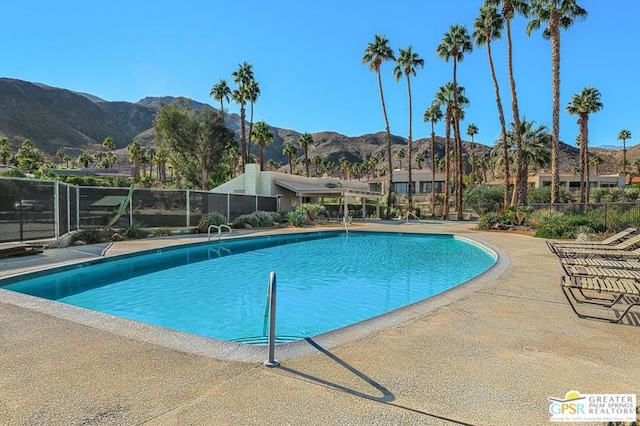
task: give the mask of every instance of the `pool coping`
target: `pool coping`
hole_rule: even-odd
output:
[[[263,362],[267,357],[267,346],[238,343],[211,338],[140,322],[50,300],[11,291],[0,288],[0,301],[132,339],[187,353],[228,361],[236,361],[252,363]],[[380,315],[331,331],[298,341],[276,344],[276,360],[282,361],[318,353],[318,347],[329,350],[338,346],[361,339],[373,334],[411,321],[456,301],[467,297],[487,285],[503,273],[510,266],[510,257],[498,248],[478,239],[451,233],[436,233],[404,230],[408,233],[414,233],[434,235],[448,235],[473,243],[490,252],[496,257],[496,262],[488,269],[479,275],[439,294]],[[28,273],[14,274],[4,277],[8,279],[19,276],[45,273],[53,269],[75,268],[82,265],[122,258],[137,254],[154,251],[159,249],[147,249],[124,254],[64,264]],[[162,250],[173,250],[203,242],[193,242],[162,248]],[[251,238],[248,236],[234,236],[234,238]]]

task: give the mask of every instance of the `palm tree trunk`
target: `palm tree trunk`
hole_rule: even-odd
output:
[[[580,113],[578,120],[580,135],[579,159],[580,169],[580,179],[579,200],[582,205],[584,202],[585,194],[585,170],[584,165],[585,161],[584,124],[584,115]]]
[[[251,139],[253,127],[254,108],[254,104],[253,100],[251,100],[250,107],[250,113],[249,134],[249,139],[247,142],[248,147],[247,152],[247,157],[248,159],[251,151]]]
[[[445,151],[444,155],[445,165],[444,175],[445,173],[444,190],[444,198],[443,215],[443,219],[448,219],[449,211],[449,190],[450,168],[450,158],[449,154],[450,146],[450,135],[451,119],[449,110],[446,114],[445,121],[446,130],[445,135],[445,145],[444,149]]]
[[[386,135],[387,143],[388,173],[388,187],[387,200],[386,219],[389,220],[391,216],[391,207],[393,194],[393,190],[392,186],[393,182],[393,169],[392,160],[391,139],[389,123],[383,93],[381,75],[378,68],[377,73],[381,101],[385,123]]]
[[[432,127],[431,138],[431,156],[432,178],[432,201],[433,209],[432,214],[435,215],[436,196],[435,181],[436,166],[435,161],[435,132],[434,121],[431,122]]]
[[[245,132],[246,128],[245,123],[246,113],[244,105],[241,104],[240,114],[241,128],[241,155],[243,172],[244,172],[248,157],[247,152],[246,137]]]
[[[454,135],[456,142],[456,167],[457,171],[456,184],[456,201],[457,219],[461,221],[463,217],[462,206],[462,190],[463,182],[462,159],[462,147],[460,129],[459,118],[455,116],[454,121]]]
[[[560,108],[560,41],[559,18],[557,10],[553,10],[551,14],[551,20],[549,28],[551,33],[552,57],[552,88],[553,94],[552,117],[552,144],[551,163],[552,171],[551,194],[551,204],[557,203],[559,195],[559,186],[560,182],[559,171],[559,156]]]
[[[512,109],[514,128],[515,162],[516,162],[515,197],[514,203],[517,205],[526,204],[526,182],[527,176],[524,176],[520,128],[520,119],[517,98],[516,85],[513,73],[512,48],[511,27],[511,19],[507,17],[506,22],[508,69],[512,100]]]
[[[584,157],[583,159],[584,163],[584,167],[586,175],[585,182],[585,186],[584,203],[589,203],[589,177],[588,172],[589,174],[588,153],[588,122],[589,118],[588,114],[585,114],[582,125],[584,127],[582,131],[583,139],[581,145],[584,144]]]
[[[259,169],[261,172],[264,168],[264,143],[259,141],[259,163],[260,167]]]
[[[499,86],[494,67],[491,50],[490,34],[487,34],[487,43],[486,41],[488,58],[491,74],[493,81],[496,95],[496,99],[501,129],[502,151],[504,166],[504,189],[503,206],[506,207],[509,202],[510,170],[509,165],[509,158],[506,137],[506,124],[503,107],[501,100]],[[485,177],[485,183],[486,181],[486,175]]]
[[[412,166],[411,162],[412,158],[412,101],[410,79],[409,74],[407,74],[408,99],[409,117],[408,144],[408,208],[408,212],[413,212],[412,183]]]

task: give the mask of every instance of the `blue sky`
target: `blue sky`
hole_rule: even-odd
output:
[[[196,0],[143,2],[114,0],[107,2],[24,0],[3,5],[0,76],[30,81],[92,94],[110,101],[137,101],[147,96],[183,96],[218,106],[208,95],[211,87],[223,77],[233,86],[231,74],[243,60],[252,63],[262,94],[255,106],[255,120],[301,132],[335,131],[352,137],[385,129],[375,74],[361,63],[364,50],[377,32],[386,35],[395,51],[411,44],[426,64],[412,81],[414,113],[413,127],[414,139],[430,136],[430,127],[421,120],[437,89],[452,79],[452,64],[439,59],[434,51],[452,24],[466,25],[470,32],[482,0],[408,0],[401,3],[375,0],[328,0],[317,2],[294,0],[233,2]],[[620,129],[629,129],[633,136],[628,147],[640,136],[637,104],[640,100],[637,48],[640,39],[636,22],[640,12],[638,0],[578,0],[589,13],[588,18],[562,33],[561,95],[561,140],[574,144],[578,129],[575,117],[563,112],[572,95],[591,85],[601,91],[604,109],[590,118],[590,145],[622,145],[616,138]],[[521,115],[551,128],[551,45],[538,32],[527,38],[524,18],[518,17],[513,25],[514,69]],[[462,131],[472,122],[480,128],[475,140],[492,146],[500,131],[486,48],[475,48],[458,66],[458,82],[466,88],[470,103]],[[406,137],[408,130],[406,81],[394,81],[391,62],[383,65],[383,82],[392,133]],[[492,44],[507,120],[512,121],[506,65],[506,41]],[[230,104],[229,111],[238,112],[238,105]],[[444,127],[441,123],[435,131],[443,135]]]

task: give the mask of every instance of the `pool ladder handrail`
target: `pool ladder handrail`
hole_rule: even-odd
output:
[[[267,317],[269,321],[268,350],[268,358],[263,364],[268,367],[275,367],[279,365],[279,363],[275,358],[275,347],[276,313],[276,275],[275,271],[270,271],[267,293],[267,299],[265,305],[263,336],[266,332]]]
[[[343,228],[348,235],[349,231],[348,229],[346,217],[343,217]]]
[[[228,234],[232,234],[232,228],[228,225],[223,224],[221,225],[210,225],[208,228],[208,241],[210,241],[211,237],[211,229],[213,228],[217,229],[218,240],[220,240],[221,239],[222,229],[226,228],[227,230],[228,228]]]

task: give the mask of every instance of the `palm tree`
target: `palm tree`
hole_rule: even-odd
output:
[[[63,158],[63,160],[65,163],[66,169],[69,169],[70,165],[70,163],[72,160],[72,158],[67,154],[65,154]]]
[[[165,149],[160,149],[156,154],[155,158],[155,162],[157,166],[157,173],[158,179],[162,181],[163,183],[166,182],[166,167],[169,160],[169,152]]]
[[[504,182],[504,190],[503,205],[507,206],[509,202],[510,170],[508,166],[508,152],[506,140],[506,134],[507,130],[503,107],[501,99],[499,86],[495,71],[491,49],[491,41],[500,39],[502,30],[504,27],[504,18],[498,13],[497,6],[485,3],[480,9],[480,14],[473,25],[475,30],[472,35],[474,41],[477,47],[486,45],[490,71],[494,86],[499,117],[501,128],[501,134],[503,150],[502,154],[505,167],[503,172]]]
[[[1,159],[3,165],[8,165],[9,157],[10,159],[13,154],[10,143],[8,139],[3,137],[4,138],[0,138],[0,161]]]
[[[156,154],[156,150],[152,147],[148,147],[145,151],[145,156],[147,159],[149,166],[150,164],[149,171],[149,178],[152,178],[153,168],[155,158]]]
[[[617,140],[622,140],[623,142],[623,158],[622,162],[623,166],[623,172],[626,173],[626,167],[627,163],[626,156],[626,140],[631,138],[632,137],[631,132],[627,129],[623,129],[618,133]]]
[[[604,161],[602,157],[598,155],[593,155],[589,157],[589,164],[590,166],[594,166],[594,172],[596,176],[599,175],[599,167],[603,162]]]
[[[434,102],[424,113],[423,118],[423,122],[431,122],[431,157],[432,179],[432,202],[435,203],[436,196],[435,183],[436,162],[435,157],[435,124],[442,120],[443,114],[438,103]]]
[[[588,125],[589,115],[600,111],[603,107],[601,100],[601,95],[599,91],[592,87],[586,87],[579,93],[573,96],[566,109],[567,113],[578,115],[578,122],[580,129],[580,189],[580,202],[584,203],[588,202],[589,173],[588,166]],[[586,185],[585,182],[585,172],[586,174]]]
[[[496,160],[498,166],[501,165],[505,168],[509,168],[509,164],[515,165],[515,133],[520,133],[520,137],[522,150],[522,166],[527,176],[530,167],[546,167],[550,161],[550,147],[552,135],[551,137],[546,126],[542,125],[535,127],[535,122],[524,119],[520,121],[520,132],[515,132],[515,126],[511,122],[511,128],[507,132],[507,147],[509,154],[507,167],[501,164],[503,159],[500,154],[503,148],[501,139],[498,139],[492,151],[492,155]],[[513,197],[515,199],[515,187]]]
[[[78,156],[77,161],[78,165],[79,165],[84,168],[88,168],[89,164],[93,162],[93,158],[90,154],[86,152],[83,152]]]
[[[249,135],[252,135],[253,129],[254,105],[261,93],[260,90],[259,84],[256,80],[252,78],[247,87],[248,91],[248,95],[250,103],[250,114],[249,131]],[[248,150],[249,154],[251,151],[251,147],[249,142]]]
[[[283,150],[283,154],[288,156],[290,174],[293,174],[294,162],[294,158],[297,157],[298,153],[297,154],[297,149],[294,144],[290,141],[284,145]]]
[[[341,156],[339,160],[340,168],[342,172],[343,176],[345,180],[349,178],[350,163],[349,162],[344,156]]]
[[[451,168],[450,131],[453,126],[455,136],[455,123],[456,119],[462,119],[464,114],[461,108],[469,103],[468,99],[464,95],[464,87],[458,86],[456,89],[451,81],[445,86],[441,86],[436,94],[435,99],[433,103],[439,106],[443,106],[445,110],[444,116],[445,120],[445,139],[444,172],[445,176],[444,191],[444,205],[443,218],[448,218],[449,212],[449,195],[450,187],[449,183],[452,172]],[[457,162],[459,156],[455,156]]]
[[[575,165],[570,168],[570,173],[575,176],[580,172],[580,167]]]
[[[230,144],[227,150],[228,161],[231,177],[234,178],[236,177],[236,173],[238,169],[238,166],[241,162],[241,154],[238,149],[237,144]]]
[[[515,18],[515,13],[520,13],[527,17],[528,11],[528,5],[526,0],[485,0],[485,4],[498,8],[502,7],[502,14],[505,24],[507,40],[507,63],[512,102],[511,104],[514,124],[516,128],[520,128],[520,115],[518,105],[516,86],[513,70],[513,57],[512,53],[513,49],[511,34],[511,21]],[[519,133],[515,132],[515,157],[516,162],[515,191],[516,196],[514,201],[516,205],[526,204],[526,198],[527,186],[526,182],[527,176],[523,174],[522,151],[521,142]]]
[[[56,151],[56,156],[60,161],[62,164],[62,161],[65,155],[64,149],[61,148]],[[2,139],[5,140],[7,139]],[[0,142],[2,142],[1,140]]]
[[[308,150],[309,146],[313,144],[313,139],[312,135],[308,133],[304,133],[299,137],[298,141],[298,145],[303,149],[304,153],[304,159],[306,176],[308,177],[310,176],[309,171],[309,167]]]
[[[551,39],[552,55],[552,84],[553,102],[552,106],[553,116],[552,170],[551,203],[556,203],[558,199],[560,186],[558,156],[559,152],[560,110],[560,30],[567,29],[572,26],[575,20],[587,18],[587,11],[577,5],[576,0],[531,0],[530,11],[531,20],[528,24],[526,29],[527,35],[540,28],[542,24],[548,24],[542,33],[543,39]]]
[[[322,158],[317,154],[312,157],[311,162],[314,166],[315,170],[314,176],[318,176],[318,171],[319,167],[322,163]]]
[[[259,163],[260,171],[264,170],[264,148],[272,142],[274,138],[270,128],[266,122],[261,121],[256,124],[252,134],[252,139],[258,143],[259,147]]]
[[[381,101],[386,128],[387,149],[388,171],[388,189],[387,200],[386,219],[390,219],[391,215],[392,193],[393,171],[391,145],[391,135],[382,86],[380,67],[383,62],[388,61],[395,60],[394,52],[389,46],[389,41],[384,35],[376,34],[373,42],[368,44],[362,59],[363,64],[368,63],[370,70],[376,72],[377,76]]]
[[[453,102],[451,111],[451,115],[454,132],[456,159],[457,186],[456,199],[456,207],[458,220],[462,220],[462,193],[463,179],[462,156],[462,145],[460,131],[460,111],[458,103],[457,67],[457,63],[464,59],[464,54],[472,51],[473,47],[470,37],[465,26],[458,25],[454,25],[450,27],[449,33],[445,33],[443,40],[436,49],[438,56],[448,62],[451,58],[453,63]]]
[[[411,83],[410,75],[416,76],[416,67],[424,67],[424,60],[420,58],[418,54],[412,51],[411,44],[406,50],[400,49],[398,57],[393,72],[397,83],[401,79],[403,75],[406,76],[408,95],[409,124],[408,131],[408,140],[407,145],[409,154],[408,157],[408,211],[413,212],[412,185],[413,185],[412,176],[411,153],[412,155],[412,106]]]
[[[420,152],[416,154],[414,158],[417,164],[419,170],[423,169],[422,168],[422,163],[424,160],[424,153]]]
[[[234,101],[240,105],[241,143],[241,154],[243,170],[248,158],[248,149],[246,141],[246,130],[245,126],[246,120],[246,104],[250,97],[248,86],[250,81],[254,79],[252,65],[245,61],[245,62],[239,65],[237,70],[232,73],[234,79],[234,83],[238,84],[238,88],[232,92],[232,97]]]
[[[140,166],[143,150],[139,141],[135,140],[131,144],[127,146],[127,151],[129,154],[129,161],[133,163],[134,167],[134,177],[139,178],[140,176]]]
[[[215,100],[220,102],[220,111],[223,117],[225,113],[224,111],[223,100],[226,100],[227,103],[229,103],[230,97],[232,92],[225,79],[220,79],[220,81],[214,85],[210,91],[209,95],[213,97]]]
[[[475,157],[475,149],[474,136],[479,133],[479,129],[474,123],[470,123],[467,128],[466,134],[471,137],[471,158],[470,163],[471,163],[473,179],[475,179],[476,168]]]
[[[107,157],[109,164],[109,168],[113,168],[113,158],[114,156],[112,151],[116,148],[116,145],[114,141],[111,137],[106,137],[103,142],[103,147],[107,149]]]
[[[271,171],[276,170],[278,167],[278,165],[276,161],[272,159],[268,159],[270,160],[267,160],[266,165],[267,169]]]
[[[402,169],[402,159],[406,157],[406,153],[405,153],[404,149],[399,149],[401,150],[397,151],[396,155],[399,161],[399,169]]]

